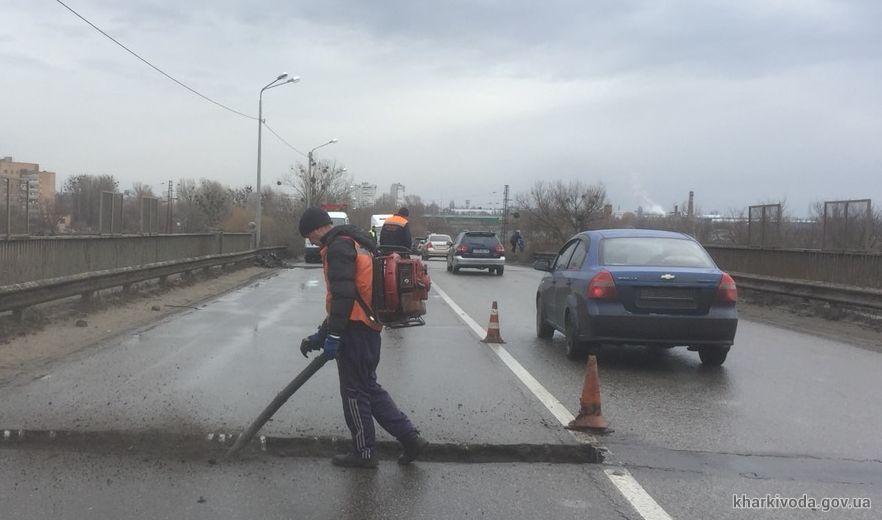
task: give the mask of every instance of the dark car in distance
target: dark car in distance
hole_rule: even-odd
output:
[[[484,231],[464,231],[459,233],[447,251],[447,271],[457,274],[462,268],[485,269],[499,276],[503,275],[506,258],[504,247],[494,232]]]
[[[662,347],[684,346],[697,351],[703,364],[715,366],[723,364],[734,341],[737,325],[737,290],[733,279],[719,268],[700,244],[688,235],[673,232],[635,229],[584,231],[571,238],[553,260],[538,260],[533,267],[549,273],[541,280],[536,296],[536,331],[540,338],[550,338],[556,329],[565,335],[567,355],[572,358],[596,344],[638,344]]]

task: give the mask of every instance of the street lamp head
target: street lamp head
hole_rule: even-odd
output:
[[[286,83],[296,83],[300,81],[300,77],[298,75],[297,77],[293,77],[288,79]]]
[[[329,144],[337,143],[338,141],[338,139],[336,138],[329,140]]]
[[[283,73],[277,77],[277,81],[281,80],[287,77],[288,75],[287,73]]]

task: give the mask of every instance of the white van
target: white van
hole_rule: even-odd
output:
[[[382,227],[387,219],[393,216],[392,214],[378,214],[371,216],[371,228],[375,241],[379,242],[379,239]]]
[[[306,237],[305,242],[305,247],[304,260],[307,262],[317,262],[321,261],[319,246],[312,244],[310,240]],[[327,213],[331,219],[334,226],[349,224],[350,222],[347,213],[336,211],[331,211]]]

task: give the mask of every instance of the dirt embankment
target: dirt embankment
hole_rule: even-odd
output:
[[[270,275],[277,270],[260,267],[250,266],[229,272],[197,276],[191,279],[170,279],[166,288],[154,283],[143,283],[128,295],[120,291],[106,292],[86,304],[76,298],[38,306],[27,311],[22,322],[15,321],[10,314],[0,315],[0,385],[21,376],[39,372],[42,366],[126,331],[144,326],[168,315],[197,305],[206,299],[246,284],[253,280]]]

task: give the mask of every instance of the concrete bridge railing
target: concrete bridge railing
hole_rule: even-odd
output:
[[[84,273],[109,270],[214,255],[247,251],[251,249],[252,235],[247,233],[207,233],[201,234],[150,235],[24,237],[0,240],[0,286],[69,276]]]
[[[705,245],[705,247],[720,267],[725,270],[740,273],[785,279],[799,280],[872,289],[882,289],[882,254],[870,253],[788,249],[762,249],[746,247]]]

